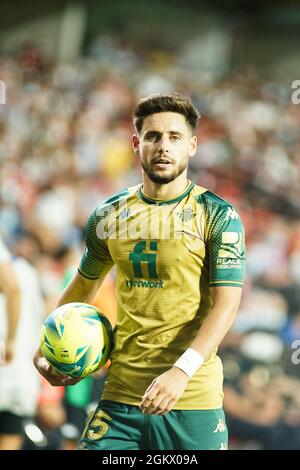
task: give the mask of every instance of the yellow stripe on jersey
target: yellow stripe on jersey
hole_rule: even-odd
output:
[[[218,284],[225,284],[223,283],[231,284],[235,284],[242,285],[244,284],[240,281],[214,281],[209,283],[211,284],[209,285]]]

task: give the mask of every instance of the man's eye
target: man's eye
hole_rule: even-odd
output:
[[[146,136],[146,140],[149,141],[156,141],[158,140],[158,136],[153,134],[151,135]]]
[[[170,138],[170,139],[175,141],[180,140],[180,137],[177,135],[172,135]]]

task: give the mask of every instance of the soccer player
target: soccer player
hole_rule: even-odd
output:
[[[59,305],[74,301],[90,302],[106,274],[115,264],[117,273],[118,322],[110,367],[102,399],[88,422],[79,444],[82,449],[136,450],[141,449],[227,449],[227,430],[222,405],[222,365],[217,353],[218,346],[234,321],[240,302],[243,280],[245,255],[243,226],[236,210],[225,200],[187,179],[188,160],[195,155],[197,147],[195,130],[199,115],[190,100],[178,93],[168,95],[153,95],[140,101],[132,114],[136,131],[133,137],[133,148],[141,163],[143,174],[143,183],[121,191],[102,202],[91,215],[86,228],[86,247],[77,273],[62,294]],[[53,385],[70,384],[79,379],[66,378],[59,379],[39,351],[34,359],[38,369]]]

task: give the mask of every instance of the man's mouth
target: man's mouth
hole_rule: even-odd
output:
[[[172,164],[172,162],[168,160],[162,159],[158,159],[153,162],[154,165],[158,165],[164,167]]]

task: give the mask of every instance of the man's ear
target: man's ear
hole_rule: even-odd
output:
[[[189,157],[193,157],[195,154],[197,150],[197,138],[194,134],[194,136],[192,136],[190,140],[189,151]]]
[[[139,156],[139,146],[140,142],[139,137],[135,134],[133,134],[132,139],[132,143],[133,149],[136,155]]]

